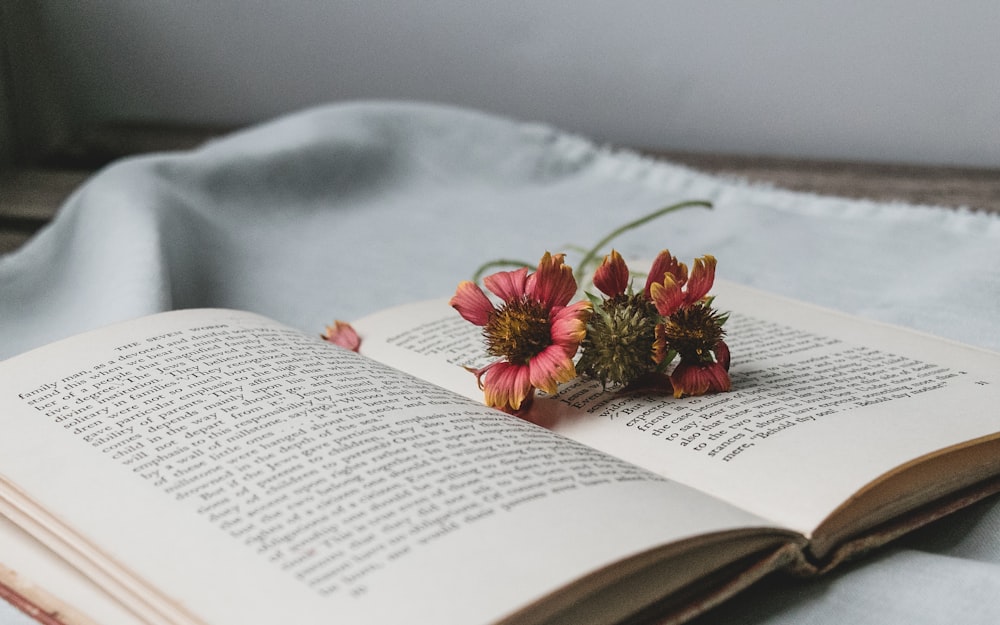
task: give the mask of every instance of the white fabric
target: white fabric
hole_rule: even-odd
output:
[[[501,257],[536,261],[542,253],[592,245],[611,229],[669,203],[704,198],[716,204],[712,210],[690,209],[664,217],[615,241],[627,259],[649,258],[666,246],[684,261],[707,252],[719,258],[719,277],[1000,351],[1000,217],[972,212],[814,196],[724,179],[606,149],[547,127],[513,122],[470,111],[418,104],[367,102],[335,105],[303,112],[223,138],[192,152],[150,155],[121,161],[96,174],[68,199],[55,221],[22,249],[0,260],[0,358],[100,325],[173,307],[220,306],[254,310],[316,334],[334,318],[349,319],[397,303],[447,295],[482,262]],[[1000,623],[1000,504],[995,497],[820,580],[803,583],[780,579],[749,591],[706,618],[705,623]],[[0,624],[21,622],[0,609]]]

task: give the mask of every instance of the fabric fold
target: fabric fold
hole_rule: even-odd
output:
[[[483,262],[498,258],[536,259],[543,253],[589,247],[613,229],[670,203],[699,199],[714,202],[712,210],[691,209],[672,214],[617,239],[613,245],[629,259],[653,258],[664,247],[683,259],[710,253],[718,258],[717,276],[821,305],[1000,351],[1000,217],[963,211],[817,196],[717,177],[599,145],[552,128],[444,106],[402,102],[350,102],[309,109],[213,141],[194,151],[146,155],[117,162],[94,175],[68,199],[52,223],[19,250],[0,259],[0,359],[81,331],[164,309],[219,306],[251,310],[316,334],[335,319],[351,319],[393,304],[448,295]],[[995,497],[905,539],[882,555],[807,584],[768,584],[707,615],[702,622],[918,623],[993,622],[1000,618],[995,599],[1000,577],[1000,533],[995,531],[999,504]]]

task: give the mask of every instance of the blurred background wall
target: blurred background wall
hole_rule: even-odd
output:
[[[550,124],[612,144],[653,149],[930,164],[1000,167],[1000,3],[995,0],[752,1],[670,0],[569,1],[399,0],[3,0],[3,31],[23,39],[14,49],[8,44],[0,86],[19,106],[0,108],[17,137],[53,142],[112,123],[236,127],[320,103],[357,98],[394,98],[449,103]]]

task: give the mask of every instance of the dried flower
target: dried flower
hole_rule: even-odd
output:
[[[585,325],[591,311],[591,303],[584,301],[568,304],[575,294],[577,285],[571,269],[563,263],[563,254],[552,255],[546,252],[534,273],[530,274],[527,268],[494,273],[483,279],[484,285],[502,301],[496,307],[478,285],[470,281],[460,283],[450,303],[464,319],[482,327],[488,353],[499,359],[475,372],[487,404],[509,412],[520,412],[530,405],[536,388],[554,394],[559,384],[577,377],[573,359],[586,332]]]
[[[719,313],[712,307],[713,299],[707,296],[714,282],[716,259],[709,254],[695,260],[689,277],[686,265],[679,263],[665,249],[654,263],[654,270],[664,272],[649,287],[650,296],[658,312],[665,320],[657,327],[655,352],[668,363],[672,354],[680,355],[680,361],[670,375],[674,396],[699,395],[711,392],[730,391],[731,383],[728,373],[730,356],[728,347],[723,340],[725,333],[723,327],[728,315]]]
[[[678,310],[695,304],[707,295],[713,284],[717,260],[709,254],[694,260],[694,266],[689,278],[686,264],[677,261],[668,250],[663,250],[657,257],[652,266],[647,283],[647,290],[661,316],[668,317]]]
[[[320,335],[324,340],[355,352],[359,351],[361,340],[354,328],[347,322],[336,320],[333,325],[326,327],[324,333]]]
[[[593,283],[606,296],[602,299],[592,298],[594,312],[587,325],[587,334],[581,344],[582,352],[577,367],[586,376],[599,380],[603,386],[625,386],[644,375],[655,370],[657,366],[654,350],[656,328],[660,320],[656,309],[645,290],[641,293],[633,293],[628,267],[619,253],[613,249],[594,273]]]
[[[708,293],[713,285],[716,261],[710,254],[697,259],[689,276],[687,267],[664,249],[654,260],[642,293],[633,293],[628,267],[618,252],[612,250],[594,273],[593,284],[606,296],[602,299],[591,296],[595,311],[587,325],[587,335],[581,343],[582,354],[577,367],[583,374],[601,381],[602,385],[624,387],[630,390],[668,390],[677,397],[730,390],[729,349],[723,340],[726,315],[715,311]],[[679,354],[681,360],[668,376],[666,370]]]
[[[449,303],[463,318],[482,328],[487,354],[496,360],[479,369],[466,368],[474,373],[488,405],[516,414],[523,414],[531,406],[537,389],[555,395],[559,385],[576,377],[578,371],[608,386],[634,391],[671,392],[676,398],[730,390],[730,355],[723,326],[729,316],[715,310],[709,293],[714,283],[716,260],[711,254],[695,259],[691,272],[665,249],[655,258],[642,291],[635,293],[628,267],[619,252],[612,250],[594,272],[592,283],[604,296],[587,295],[588,299],[571,304],[581,278],[564,263],[564,255],[545,253],[532,274],[528,263],[507,259],[496,259],[477,268],[472,281],[461,281]],[[617,228],[585,252],[577,271],[587,272],[613,238],[673,211],[692,206],[712,207],[708,202],[697,200],[666,206]],[[322,336],[326,340],[357,352],[361,341],[351,325],[337,320]],[[481,279],[484,285],[500,302],[496,304],[476,283],[482,275],[498,266],[517,266],[517,270],[496,272]],[[679,361],[671,372],[669,367],[679,355]]]

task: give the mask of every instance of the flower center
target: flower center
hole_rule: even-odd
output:
[[[620,294],[604,300],[591,317],[587,327],[587,333],[582,343],[583,353],[576,369],[600,381],[603,385],[622,386],[655,368],[654,354],[655,328],[659,318],[654,305],[643,296]]]
[[[724,336],[725,332],[722,327],[722,318],[710,307],[699,303],[689,307],[683,307],[670,316],[664,323],[664,334],[669,348],[676,350],[683,360],[710,361],[709,353]]]
[[[512,364],[523,365],[527,363],[552,343],[548,311],[543,304],[526,298],[523,298],[509,302],[493,313],[484,329],[484,334],[488,353],[494,356],[506,358]]]

